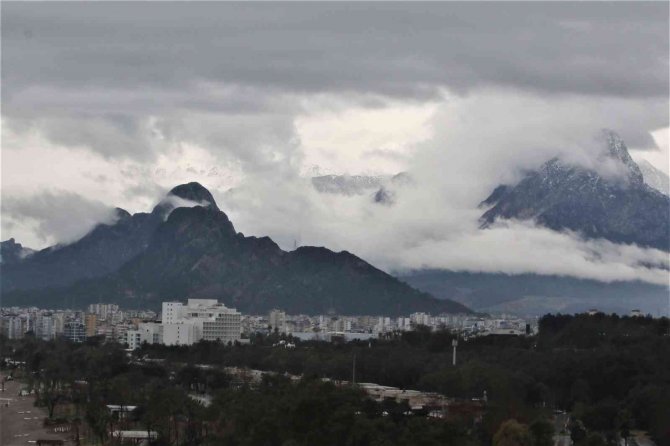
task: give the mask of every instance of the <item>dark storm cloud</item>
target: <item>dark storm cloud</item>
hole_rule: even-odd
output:
[[[2,22],[3,95],[9,100],[10,110],[23,108],[18,93],[34,84],[74,88],[154,88],[161,91],[189,87],[195,82],[206,81],[300,92],[347,91],[422,98],[435,93],[437,87],[445,86],[460,92],[478,86],[509,86],[546,92],[617,96],[668,96],[668,4],[664,2],[646,3],[428,3],[418,4],[340,3],[322,4],[138,3],[4,3]]]

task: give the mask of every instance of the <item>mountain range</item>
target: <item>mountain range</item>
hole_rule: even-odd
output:
[[[571,230],[586,238],[603,238],[616,243],[630,243],[668,251],[670,228],[669,180],[667,175],[643,159],[636,163],[631,157],[623,140],[612,131],[603,131],[604,145],[599,162],[614,169],[613,175],[607,175],[594,169],[572,164],[557,158],[550,159],[538,169],[527,172],[518,183],[498,186],[480,205],[484,210],[481,219],[483,231],[498,219],[532,220],[537,224],[556,230]],[[609,283],[569,277],[532,274],[507,275],[502,273],[464,272],[441,270],[421,270],[397,273],[400,278],[416,288],[440,298],[450,298],[478,311],[507,312],[525,314],[541,314],[547,312],[572,312],[595,308],[607,311],[628,313],[634,307],[653,314],[667,311],[668,286],[656,285],[640,282],[617,282]],[[358,178],[356,183],[370,185],[360,193],[370,194],[372,203],[392,204],[404,183],[384,181],[367,182]],[[330,177],[331,184],[346,183],[347,177]],[[338,188],[332,187],[328,193],[338,193]]]
[[[631,310],[638,309],[644,314],[667,315],[669,287],[636,281],[616,281],[610,283],[564,276],[531,274],[532,273],[514,275],[499,273],[451,271],[445,270],[421,270],[399,274],[399,278],[417,289],[430,293],[436,297],[455,300],[478,312],[515,314],[539,316],[548,313],[560,313],[567,314],[586,311],[594,308],[607,313],[629,314]]]
[[[119,209],[117,222],[110,225],[99,225],[79,241],[66,246],[48,248],[18,260],[1,264],[3,305],[37,305],[49,308],[64,306],[75,308],[94,302],[116,302],[128,307],[158,307],[161,301],[197,297],[215,298],[245,313],[264,313],[275,307],[291,313],[324,314],[330,312],[341,314],[372,314],[397,315],[420,311],[435,313],[450,312],[470,312],[465,306],[448,300],[439,300],[426,293],[420,292],[346,251],[337,253],[321,247],[302,247],[290,252],[284,251],[268,237],[248,237],[236,231],[225,213],[220,210],[210,192],[197,182],[176,186],[151,212],[132,215]],[[3,252],[13,247],[14,241],[3,242]]]
[[[431,270],[399,273],[401,282],[347,252],[335,253],[325,248],[303,247],[291,252],[282,251],[270,238],[246,237],[236,231],[226,215],[218,207],[211,193],[197,182],[176,186],[151,212],[132,214],[117,208],[114,224],[101,224],[75,243],[34,252],[12,239],[1,243],[2,304],[38,304],[42,306],[74,306],[97,301],[116,301],[128,306],[155,306],[161,299],[182,299],[188,297],[215,297],[246,312],[261,312],[277,307],[293,313],[404,314],[414,311],[443,312],[501,311],[535,314],[544,311],[580,311],[592,307],[625,312],[636,306],[653,313],[665,304],[669,287],[638,282],[605,283],[575,278],[529,274],[512,275]],[[608,130],[599,162],[613,169],[614,174],[578,165],[555,158],[526,173],[518,183],[498,186],[482,203],[481,231],[500,219],[531,220],[555,231],[569,230],[586,238],[601,238],[617,243],[627,243],[669,251],[670,197],[660,191],[668,177],[648,164],[633,161],[623,140]],[[311,183],[321,193],[370,196],[370,203],[392,206],[405,185],[414,180],[405,172],[392,176],[316,176]]]
[[[327,175],[312,177],[311,180],[313,186],[319,193],[336,194],[347,196],[353,196],[368,195],[373,203],[389,205],[393,204],[395,200],[396,194],[395,190],[413,182],[410,174],[403,172],[394,175],[381,175],[377,176],[361,175]]]
[[[16,263],[28,256],[33,254],[34,250],[23,246],[15,241],[16,240],[12,238],[0,243],[0,262],[3,264],[11,264]]]
[[[670,247],[670,198],[659,190],[664,174],[651,166],[640,167],[630,156],[624,141],[612,131],[605,131],[603,135],[606,143],[600,161],[616,169],[616,175],[605,175],[593,169],[564,162],[558,158],[551,159],[536,170],[528,172],[517,184],[498,186],[480,205],[486,209],[481,218],[482,229],[486,230],[497,219],[533,220],[535,223],[557,231],[570,230],[586,238],[601,238],[617,243],[633,244],[668,251]],[[626,313],[635,308],[651,314],[666,314],[670,287],[639,282],[618,282],[608,283],[569,277],[532,274],[509,275],[500,273],[460,272],[441,270],[406,272],[400,277],[413,286],[438,297],[456,300],[478,311],[538,314],[549,312],[575,312],[595,308],[613,312]]]

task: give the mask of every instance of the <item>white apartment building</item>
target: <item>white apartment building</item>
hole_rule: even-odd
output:
[[[229,308],[214,299],[188,299],[186,306],[179,302],[163,302],[162,309],[163,343],[167,345],[190,345],[201,340],[225,342],[224,343],[239,341],[241,336],[241,314],[234,309]]]
[[[47,341],[53,339],[55,336],[55,326],[53,317],[49,314],[50,315],[41,315],[37,318],[35,335],[40,338]]]
[[[276,329],[279,333],[287,333],[286,314],[284,311],[279,310],[275,309],[270,312],[268,317],[269,321],[270,330],[273,331]]]
[[[7,317],[3,319],[4,330],[4,334],[10,339],[17,339],[22,338],[24,333],[23,328],[25,324],[21,317],[16,315],[12,315]]]
[[[373,327],[373,333],[377,334],[384,333],[392,331],[393,328],[390,317],[379,317],[378,320],[377,324]]]
[[[111,320],[114,315],[119,312],[119,306],[116,304],[103,304],[99,303],[97,304],[92,304],[88,306],[88,313],[92,314],[96,314],[100,320]]]
[[[405,331],[411,330],[411,319],[407,317],[398,317],[396,323],[396,327],[398,330]]]
[[[432,325],[432,319],[431,315],[425,313],[419,312],[415,313],[410,314],[410,319],[414,324],[419,325],[424,325],[428,326]]]
[[[143,342],[150,344],[163,344],[163,325],[156,323],[139,323],[137,329],[130,329],[125,332],[127,346],[132,350],[139,348]]]

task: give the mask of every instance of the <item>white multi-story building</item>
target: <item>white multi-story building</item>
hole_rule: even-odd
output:
[[[55,335],[55,327],[54,320],[51,314],[37,316],[36,330],[35,335],[40,338],[47,341],[53,339]]]
[[[54,332],[55,336],[62,335],[64,331],[64,327],[66,320],[66,314],[63,312],[58,312],[53,315],[54,325]]]
[[[164,325],[169,324],[176,323],[182,316],[182,312],[183,304],[180,302],[162,302],[162,316],[161,320]]]
[[[119,306],[116,304],[102,304],[98,303],[89,305],[88,309],[88,313],[95,314],[101,320],[108,320],[112,319],[113,315],[119,312]]]
[[[270,330],[272,331],[276,330],[280,333],[287,333],[286,317],[286,313],[283,311],[275,309],[269,313],[269,322]]]
[[[425,313],[419,312],[415,313],[410,314],[411,323],[412,322],[417,325],[424,325],[428,326],[432,325],[432,319],[430,315]]]
[[[391,318],[389,317],[379,317],[378,320],[377,324],[373,327],[373,332],[377,334],[384,333],[388,332],[392,330]]]
[[[127,344],[130,349],[138,349],[142,343],[155,344],[163,344],[163,325],[161,324],[149,322],[150,323],[139,323],[137,329],[128,329],[125,334]]]
[[[241,336],[241,314],[234,309],[228,308],[214,299],[188,299],[188,304],[184,305],[179,302],[163,302],[162,309],[163,343],[167,345],[190,345],[201,340],[225,342],[224,343],[239,341]]]
[[[398,330],[405,331],[411,330],[411,319],[407,317],[398,317],[396,323],[396,327]]]
[[[23,328],[25,324],[21,317],[16,315],[11,315],[3,319],[4,333],[10,339],[18,339],[23,337],[24,333]]]
[[[163,343],[166,345],[191,345],[203,338],[197,335],[195,323],[188,322],[181,322],[177,323],[163,324]]]

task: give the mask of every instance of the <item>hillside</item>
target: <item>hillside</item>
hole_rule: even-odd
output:
[[[32,286],[3,292],[3,305],[39,305],[43,307],[71,306],[79,307],[92,302],[114,302],[133,307],[157,307],[162,300],[208,297],[215,298],[246,313],[262,313],[274,308],[281,308],[290,313],[320,313],[401,315],[416,311],[437,312],[469,312],[465,306],[451,301],[438,300],[426,293],[420,292],[348,252],[337,253],[321,247],[303,247],[291,252],[282,251],[270,238],[247,237],[236,231],[225,213],[219,210],[210,193],[196,182],[185,186],[179,186],[170,193],[190,202],[206,202],[204,206],[180,207],[170,211],[166,220],[158,223],[146,246],[112,273],[77,281],[67,286],[49,287]]]

